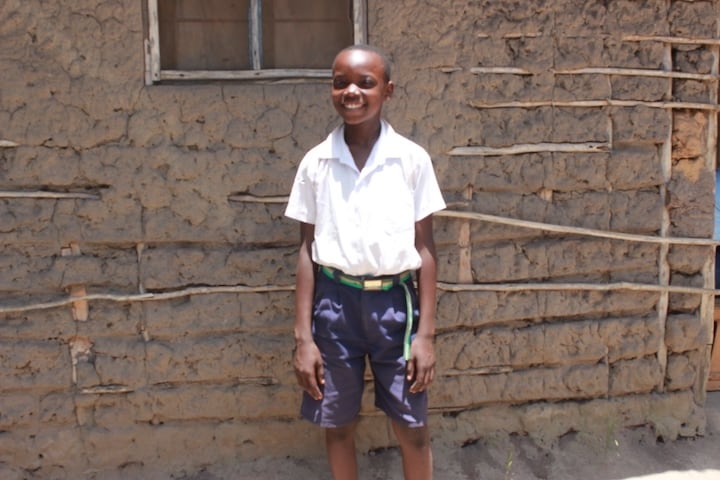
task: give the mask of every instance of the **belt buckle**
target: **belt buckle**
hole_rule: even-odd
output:
[[[366,290],[381,290],[383,286],[383,281],[380,279],[365,279],[367,280],[363,280],[363,289]]]

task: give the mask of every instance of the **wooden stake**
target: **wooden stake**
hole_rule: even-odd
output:
[[[87,292],[85,286],[81,285],[75,285],[70,288],[70,297],[78,300],[72,301],[72,309],[73,319],[76,321],[88,321],[89,309],[88,302],[82,299],[87,296]],[[82,255],[79,245],[72,241],[69,246],[61,249],[61,256],[78,256]]]
[[[458,283],[473,283],[472,266],[472,256],[471,227],[469,219],[461,223],[460,228],[458,242],[459,257],[458,262]],[[472,185],[468,185],[463,192],[463,198],[468,202],[472,201],[473,189]]]

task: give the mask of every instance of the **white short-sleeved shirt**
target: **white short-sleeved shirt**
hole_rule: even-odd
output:
[[[415,246],[415,222],[446,207],[428,154],[423,148],[395,132],[387,122],[382,121],[380,135],[363,169],[359,171],[344,140],[344,126],[339,126],[321,143],[308,152],[299,165],[285,213],[289,218],[315,225],[315,236],[312,248],[312,258],[316,263],[335,268],[352,275],[389,275],[420,268],[421,260]]]

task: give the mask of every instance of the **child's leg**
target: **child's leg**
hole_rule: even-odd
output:
[[[354,437],[356,422],[351,423],[353,424],[341,427],[325,429],[327,455],[331,470],[334,480],[357,480],[358,476],[356,455]]]
[[[432,480],[432,455],[428,427],[409,427],[393,420],[392,425],[401,449],[404,474],[405,480]]]

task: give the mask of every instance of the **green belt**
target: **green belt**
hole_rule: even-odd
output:
[[[363,290],[380,290],[385,291],[391,289],[392,287],[403,283],[410,279],[411,275],[410,270],[396,275],[372,277],[370,276],[355,276],[346,274],[339,270],[325,266],[321,266],[321,271],[328,277],[335,280],[344,285]]]
[[[327,277],[347,286],[368,291],[387,291],[397,285],[401,285],[405,291],[406,307],[406,327],[403,345],[403,354],[406,361],[410,361],[410,353],[411,337],[414,317],[412,303],[412,297],[407,282],[411,277],[411,272],[407,271],[396,275],[388,276],[370,277],[349,275],[344,273],[339,270],[325,266],[321,266],[320,269]]]

